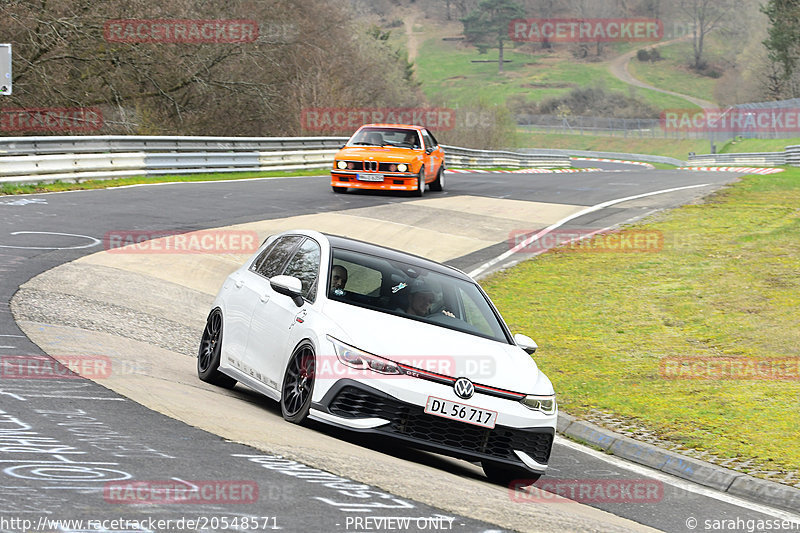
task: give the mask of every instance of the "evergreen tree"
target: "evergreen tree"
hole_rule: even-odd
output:
[[[781,72],[781,85],[790,87],[797,84],[791,83],[797,68],[797,64],[800,57],[800,0],[770,0],[761,9],[769,17],[770,25],[768,31],[768,38],[763,42],[769,51],[769,57],[773,64],[778,65]],[[797,96],[796,90],[789,90],[790,96]]]
[[[464,26],[464,34],[467,40],[477,46],[481,53],[485,53],[488,48],[498,48],[499,52],[498,65],[498,72],[503,74],[504,50],[504,41],[510,40],[509,27],[511,20],[525,17],[525,12],[521,5],[512,0],[482,0],[478,7],[461,20]]]

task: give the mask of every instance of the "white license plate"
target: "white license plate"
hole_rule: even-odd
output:
[[[357,174],[357,179],[360,181],[379,182],[384,181],[384,174]]]
[[[426,404],[424,412],[429,414],[464,422],[488,428],[494,428],[496,423],[497,416],[497,412],[477,408],[472,406],[450,401],[435,397],[429,397]]]

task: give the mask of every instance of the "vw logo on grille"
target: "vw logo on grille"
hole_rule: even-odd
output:
[[[463,377],[456,380],[454,384],[454,390],[457,396],[463,399],[468,399],[472,397],[475,391],[473,383],[468,379]]]

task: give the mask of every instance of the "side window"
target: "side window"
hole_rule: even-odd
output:
[[[276,239],[260,253],[250,266],[250,271],[257,272],[260,266],[275,247],[279,239]]]
[[[422,130],[422,135],[425,142],[426,149],[435,149],[437,145],[435,141],[432,137],[427,130]]]
[[[435,148],[438,146],[438,142],[437,140],[431,132],[427,130],[425,130],[425,132],[430,138],[432,142],[432,144],[431,146]]]
[[[309,300],[313,301],[316,294],[316,284],[318,276],[320,262],[321,252],[319,244],[312,239],[306,239],[289,262],[282,274],[296,277],[301,280],[303,297]]]
[[[280,238],[261,253],[251,267],[251,270],[267,278],[270,278],[278,274],[293,250],[303,237],[299,236],[285,236]]]

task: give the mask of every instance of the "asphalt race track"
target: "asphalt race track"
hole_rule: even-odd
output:
[[[567,174],[448,174],[445,193],[428,192],[422,199],[365,192],[333,195],[327,178],[277,178],[227,182],[185,183],[7,197],[0,197],[0,353],[6,358],[67,354],[104,354],[126,371],[96,378],[24,379],[0,375],[0,531],[40,530],[175,531],[239,530],[330,531],[648,531],[702,531],[704,520],[767,520],[790,515],[636,466],[558,438],[547,475],[555,479],[655,480],[664,490],[657,499],[635,504],[519,501],[504,487],[489,484],[475,465],[316,425],[301,427],[283,422],[277,405],[240,387],[228,392],[197,381],[193,360],[205,316],[221,276],[237,267],[244,257],[103,253],[103,236],[120,231],[190,231],[233,226],[257,231],[259,236],[295,225],[371,240],[445,261],[471,273],[501,268],[530,256],[522,253],[495,260],[509,250],[508,235],[529,233],[574,215],[563,227],[584,230],[611,227],[698,199],[738,177],[734,173],[644,169],[627,165],[591,163],[608,171]],[[219,496],[214,503],[129,503],[114,489],[114,482],[135,480],[191,489],[213,483]],[[96,521],[57,525],[39,522],[41,518]],[[592,206],[628,197],[636,197],[590,212]]]

